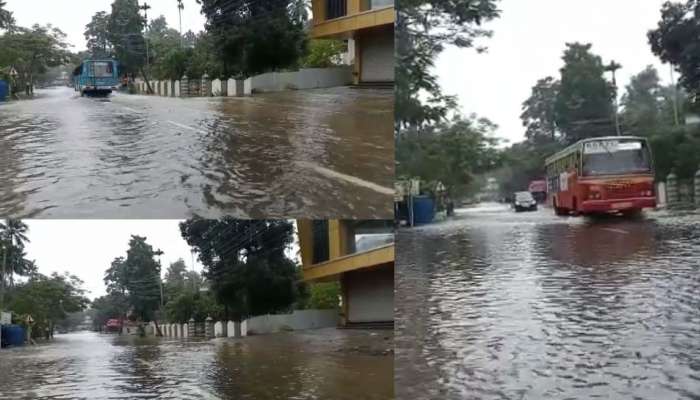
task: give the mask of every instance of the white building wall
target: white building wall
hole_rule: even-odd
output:
[[[366,322],[379,322],[392,321],[394,313],[394,272],[393,268],[387,267],[355,271],[344,274],[343,279],[343,284],[347,294],[345,301],[347,301],[347,319],[349,323]]]
[[[339,319],[337,310],[297,310],[289,314],[282,314],[259,316],[244,321],[246,332],[253,334],[262,334],[278,332],[286,330],[300,330],[313,329],[337,326]],[[241,330],[243,331],[243,325]]]

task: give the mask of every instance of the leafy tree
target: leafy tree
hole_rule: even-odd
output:
[[[37,24],[29,28],[18,27],[0,37],[0,65],[14,66],[19,75],[18,84],[28,84],[33,86],[36,75],[46,72],[47,68],[61,65],[69,60],[68,44],[65,40],[66,36],[61,30],[50,25],[42,26]]]
[[[13,274],[23,275],[27,275],[28,269],[28,261],[25,259],[24,246],[29,240],[26,235],[28,231],[28,227],[23,221],[16,219],[7,219],[4,223],[0,223],[1,260],[2,264],[2,274],[3,284],[8,283],[11,287],[13,284]]]
[[[5,1],[0,0],[0,29],[8,29],[13,26],[15,21],[11,12],[5,8],[6,4]]]
[[[650,30],[647,35],[652,52],[659,57],[662,61],[672,63],[681,74],[679,83],[695,97],[700,91],[700,52],[698,48],[698,37],[700,37],[700,0],[687,0],[683,2],[665,2],[661,9],[661,19],[658,23],[657,29]]]
[[[434,182],[441,181],[452,196],[461,196],[466,195],[475,175],[494,168],[498,161],[498,152],[496,147],[498,140],[493,137],[493,132],[497,126],[485,119],[455,117],[452,121],[442,123],[423,131],[407,131],[397,143],[396,155],[397,163],[397,176],[410,177],[420,177],[423,181]]]
[[[238,220],[230,218],[219,220],[189,220],[180,224],[182,236],[198,253],[199,259],[205,267],[205,274],[212,287],[217,302],[225,307],[224,314],[227,319],[229,315],[237,322],[247,317],[288,310],[297,298],[297,289],[295,285],[297,274],[297,265],[287,257],[285,251],[293,240],[293,227],[290,222],[279,220]]]
[[[302,62],[302,66],[309,68],[327,68],[339,65],[341,61],[341,54],[346,51],[346,46],[342,41],[333,39],[314,39],[309,42],[309,52]]]
[[[557,130],[555,108],[559,90],[560,83],[552,77],[547,77],[539,80],[534,87],[533,85],[531,96],[523,103],[522,107],[523,111],[520,117],[526,129],[525,135],[528,140],[539,140],[552,141],[557,139]]]
[[[109,319],[118,319],[123,320],[129,308],[128,300],[125,294],[118,292],[111,292],[106,295],[96,298],[92,303],[91,308],[93,311],[93,328],[100,330]]]
[[[397,52],[396,87],[396,132],[401,128],[420,127],[443,120],[456,105],[456,97],[443,94],[437,78],[432,72],[434,61],[447,45],[465,48],[475,47],[478,38],[489,37],[491,33],[481,27],[483,23],[499,17],[500,13],[496,6],[497,0],[407,0],[401,2],[396,23]],[[477,47],[477,51],[483,51],[482,47]]]
[[[197,0],[207,21],[206,31],[213,36],[217,51],[223,64],[223,75],[248,76],[295,66],[299,59],[306,53],[307,40],[304,28],[303,14],[299,13],[298,0],[237,1],[225,0]]]
[[[130,74],[134,74],[139,71],[144,78],[148,87],[148,91],[153,93],[144,66],[146,62],[146,44],[145,39],[142,33],[146,22],[139,12],[139,6],[137,0],[114,0],[111,6],[112,11],[109,16],[108,31],[108,40],[113,45],[115,56],[119,59],[122,70]]]
[[[221,306],[217,304],[213,294],[209,292],[202,292],[196,291],[186,288],[175,297],[168,302],[165,307],[165,311],[168,321],[182,323],[187,323],[191,317],[196,321],[201,321],[210,316],[213,318],[218,318],[223,316],[223,311]]]
[[[12,292],[10,298],[10,308],[13,312],[22,316],[31,315],[35,322],[33,326],[33,334],[36,338],[44,331],[47,338],[52,337],[55,324],[59,321],[63,320],[72,312],[83,311],[90,301],[84,296],[85,292],[82,288],[83,283],[78,277],[66,273],[62,275],[54,273],[50,276],[38,274],[33,275],[27,282],[19,284]]]
[[[93,59],[94,58],[111,58],[113,55],[112,45],[110,41],[110,33],[109,29],[111,17],[107,12],[102,11],[96,13],[92,18],[91,22],[86,25],[84,35],[87,42],[87,48]]]
[[[339,308],[340,290],[340,286],[338,282],[322,282],[320,283],[316,283],[309,285],[310,294],[307,306],[311,309],[335,309]]]
[[[563,134],[565,142],[572,143],[587,137],[604,136],[615,133],[613,107],[614,89],[604,77],[605,68],[600,57],[590,52],[591,44],[567,43],[563,58],[565,66],[560,70],[561,74],[560,86],[555,105],[555,118],[556,124]]]
[[[131,312],[139,321],[155,321],[155,313],[159,309],[160,301],[160,265],[154,258],[161,253],[147,243],[145,237],[133,235],[130,240],[126,258],[116,258],[106,272],[104,280],[109,294],[119,294],[125,296]]]

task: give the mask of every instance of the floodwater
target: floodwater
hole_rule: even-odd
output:
[[[700,399],[700,213],[651,212],[638,219],[554,217],[551,210],[516,214],[500,204],[459,211],[455,220],[400,232],[397,240],[396,301],[396,385],[398,399],[566,399],[583,398],[630,399]]]
[[[158,398],[171,399],[349,399],[385,400],[393,398],[393,356],[385,351],[393,348],[393,334],[383,331],[343,331],[334,328],[310,331],[248,337],[241,339],[196,340],[108,335],[89,332],[57,335],[53,343],[0,351],[0,399],[126,399]]]
[[[394,168],[393,113],[393,90],[337,88],[262,94],[244,98],[173,98],[120,94],[105,98],[82,98],[71,89],[62,87],[38,91],[37,99],[0,104],[0,215],[19,217],[181,218],[195,216],[216,218],[225,215],[243,218],[305,217],[310,218],[392,218]]]

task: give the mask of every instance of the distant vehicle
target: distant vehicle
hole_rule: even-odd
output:
[[[527,211],[537,211],[537,201],[533,197],[531,193],[527,191],[523,191],[521,192],[515,192],[513,202],[513,207],[516,212]]]
[[[538,203],[543,203],[546,201],[547,195],[546,180],[534,180],[536,181],[531,181],[529,185],[528,190],[532,195]]]
[[[120,81],[118,73],[118,63],[114,60],[85,60],[73,71],[73,81],[74,89],[80,92],[82,96],[86,95],[91,96],[103,96],[108,95],[120,85]]]
[[[613,136],[585,139],[580,141],[546,159],[547,188],[552,207],[557,215],[599,214],[616,213],[628,215],[638,214],[643,208],[654,208],[656,204],[654,188],[654,176],[652,156],[647,140],[641,137],[627,136]]]
[[[118,319],[111,319],[107,320],[104,326],[104,330],[107,332],[118,332],[121,330],[122,326],[122,322]]]

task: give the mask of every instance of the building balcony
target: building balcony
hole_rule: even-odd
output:
[[[312,31],[312,36],[317,38],[326,37],[347,38],[355,31],[394,23],[395,15],[394,0],[313,0],[314,25]]]

